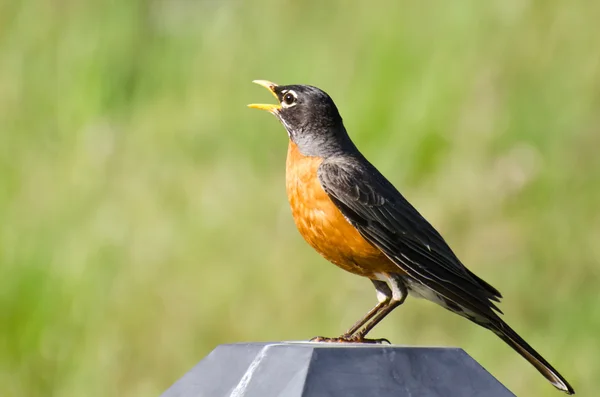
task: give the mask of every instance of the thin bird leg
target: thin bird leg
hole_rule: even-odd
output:
[[[387,339],[375,340],[366,339],[359,334],[355,336],[356,331],[362,327],[366,323],[378,313],[386,309],[387,305],[391,302],[390,298],[380,302],[374,307],[362,318],[358,321],[345,333],[339,337],[332,338],[328,337],[318,336],[309,340],[312,342],[347,343],[380,343],[385,342],[389,343]]]
[[[359,320],[340,337],[344,338],[349,338],[361,328],[379,312],[383,309],[390,303],[390,299],[380,302],[375,306],[363,317]]]
[[[390,342],[384,339],[380,340],[369,340],[359,335],[355,335],[357,331],[386,308],[390,303],[393,297],[392,291],[385,282],[378,280],[371,280],[377,291],[377,296],[379,303],[372,308],[365,316],[358,321],[340,337],[334,338],[324,337],[320,336],[312,338],[311,341],[318,342],[350,343],[375,343]]]
[[[370,281],[372,282],[377,292],[377,298],[379,303],[375,306],[362,318],[358,321],[339,338],[349,339],[362,327],[369,321],[378,313],[387,307],[394,296],[392,291],[386,282],[379,280],[375,280],[371,279]]]
[[[355,335],[359,340],[364,338],[372,329],[374,327],[390,313],[397,307],[403,303],[406,298],[406,294],[404,294],[401,300],[392,300],[388,305],[375,315],[371,321],[361,330]]]

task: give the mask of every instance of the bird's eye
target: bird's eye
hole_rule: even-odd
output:
[[[284,104],[289,106],[293,104],[296,100],[296,98],[292,93],[288,92],[283,97],[283,102]]]

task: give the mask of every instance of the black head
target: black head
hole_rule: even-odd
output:
[[[277,99],[279,104],[275,105],[255,104],[249,105],[249,107],[268,111],[276,116],[285,127],[291,140],[297,145],[301,153],[308,156],[326,157],[355,149],[347,134],[337,108],[328,94],[316,87],[305,85],[293,85],[279,86],[271,81],[257,80],[253,82],[268,88]]]

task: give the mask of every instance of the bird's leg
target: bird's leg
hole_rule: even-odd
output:
[[[369,311],[364,317],[359,320],[340,337],[343,338],[351,338],[353,334],[366,324],[370,320],[380,311],[384,308],[390,303],[390,298],[380,302]]]
[[[389,304],[375,315],[373,317],[371,321],[362,329],[358,333],[353,336],[357,341],[366,340],[364,337],[384,318],[397,307],[401,305],[405,300],[408,294],[408,290],[404,284],[400,279],[392,279],[393,284],[392,287],[393,295],[391,300]]]
[[[372,308],[368,313],[359,320],[341,336],[336,338],[332,338],[319,336],[311,339],[309,341],[318,342],[341,343],[380,343],[384,342],[391,343],[386,339],[367,339],[362,336],[353,335],[370,320],[389,305],[392,299],[392,292],[385,282],[377,280],[371,280],[377,290],[377,295],[379,303]]]
[[[389,305],[379,312],[366,326],[352,337],[358,342],[368,339],[363,338],[367,335],[368,331],[369,332],[384,318],[403,302],[397,301],[391,301]]]
[[[353,334],[379,312],[384,309],[390,303],[390,299],[387,300],[380,302],[374,307],[362,318],[358,321],[345,333],[339,337],[333,338],[319,336],[311,339],[309,341],[318,342],[341,343],[380,343],[384,342],[391,343],[386,339],[365,339]]]
[[[376,306],[371,309],[363,318],[358,321],[349,329],[340,337],[342,338],[349,338],[353,335],[370,320],[379,312],[389,305],[393,295],[392,291],[386,283],[382,281],[378,280],[371,280],[374,286],[377,291],[377,298],[379,302]]]
[[[386,339],[366,339],[357,335],[354,335],[359,329],[379,312],[386,309],[386,306],[390,303],[390,299],[380,302],[374,307],[362,318],[358,321],[347,331],[339,337],[334,337],[334,338],[318,336],[309,340],[312,342],[345,343],[380,343],[384,342],[391,343]]]

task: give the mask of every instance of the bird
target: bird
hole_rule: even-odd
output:
[[[346,271],[369,279],[375,287],[378,303],[342,335],[336,338],[316,337],[311,340],[319,342],[380,343],[387,340],[369,339],[365,337],[382,319],[404,302],[408,295],[429,300],[491,331],[534,366],[552,385],[568,394],[574,394],[574,389],[560,373],[508,325],[499,315],[503,313],[496,305],[503,296],[498,290],[468,269],[458,258],[441,235],[365,157],[358,149],[349,136],[337,107],[329,95],[319,88],[308,85],[278,85],[265,79],[252,81],[268,89],[277,100],[277,104],[249,104],[250,108],[267,111],[276,116],[287,132],[289,139],[286,163],[286,192],[296,227],[307,243],[326,259]]]

